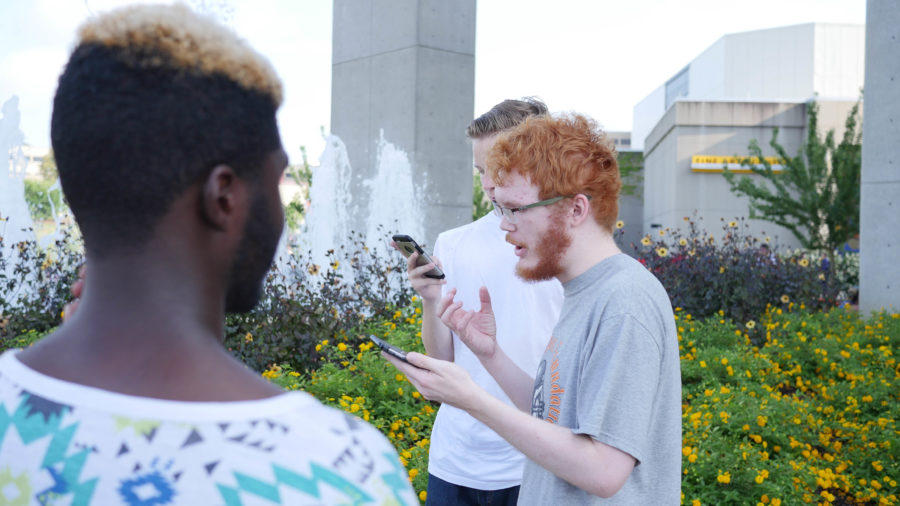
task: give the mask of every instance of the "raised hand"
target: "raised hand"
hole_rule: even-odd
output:
[[[457,334],[462,342],[481,360],[492,358],[497,349],[496,336],[496,321],[492,309],[490,296],[486,287],[482,286],[479,291],[481,307],[478,311],[467,311],[462,309],[462,303],[454,301],[456,289],[450,290],[441,301],[438,311],[442,322]]]
[[[62,319],[64,323],[71,319],[77,310],[80,303],[80,298],[82,294],[85,280],[86,266],[82,265],[79,271],[78,279],[77,279],[70,289],[74,299],[64,306],[62,314]]]
[[[413,385],[426,399],[449,404],[461,409],[468,409],[478,393],[487,394],[471,378],[463,368],[452,362],[437,359],[414,352],[407,353],[408,362],[404,362],[394,357],[382,352],[382,356],[389,361],[399,370],[404,373]]]

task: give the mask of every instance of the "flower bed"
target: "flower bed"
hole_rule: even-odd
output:
[[[682,355],[683,395],[683,467],[682,490],[684,504],[897,504],[897,481],[900,477],[898,412],[900,368],[893,353],[900,336],[900,314],[878,313],[868,320],[847,309],[811,313],[788,301],[783,308],[771,307],[752,325],[735,325],[721,316],[698,321],[681,309],[676,312]],[[394,312],[393,317],[318,343],[322,366],[307,376],[283,366],[269,369],[263,375],[288,389],[304,389],[324,402],[365,419],[383,431],[396,447],[422,500],[427,482],[428,440],[437,405],[422,399],[397,371],[378,355],[364,336],[372,332],[406,349],[422,351],[418,330],[418,304]],[[749,341],[757,333],[762,344],[755,348]]]

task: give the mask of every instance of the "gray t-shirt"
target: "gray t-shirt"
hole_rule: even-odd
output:
[[[531,461],[526,464],[519,499],[519,505],[583,505],[587,504],[658,505],[678,504],[680,500],[681,456],[681,387],[677,332],[669,298],[659,281],[639,263],[627,255],[620,254],[604,260],[576,278],[564,284],[565,296],[561,316],[536,374],[532,414],[614,447],[633,456],[638,462],[622,489],[610,499],[603,499],[578,489]]]

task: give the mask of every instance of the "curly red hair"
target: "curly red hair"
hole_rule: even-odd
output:
[[[540,199],[579,194],[590,196],[594,220],[612,232],[618,213],[618,198],[621,182],[616,157],[616,152],[611,142],[593,119],[579,114],[561,116],[539,116],[529,117],[513,129],[500,135],[490,152],[486,161],[488,173],[498,186],[503,186],[505,175],[515,172],[520,174],[533,184],[538,185]]]

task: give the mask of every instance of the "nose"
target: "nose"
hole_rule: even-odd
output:
[[[510,221],[506,216],[502,216],[501,220],[500,225],[501,230],[506,231],[508,232],[513,231],[516,229],[515,224]]]

